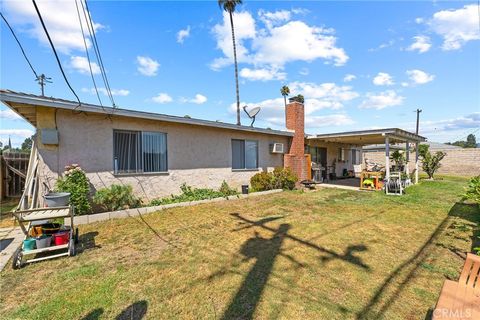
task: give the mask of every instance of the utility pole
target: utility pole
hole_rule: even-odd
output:
[[[42,74],[36,78],[36,80],[39,84],[41,88],[41,95],[44,96],[44,88],[47,83],[52,83],[51,78],[47,77],[43,74]]]
[[[416,124],[416,133],[418,136],[419,132],[419,120],[420,114],[422,111],[422,109],[417,109],[416,111],[417,115]]]

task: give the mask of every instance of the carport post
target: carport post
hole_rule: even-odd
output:
[[[419,149],[419,143],[417,140],[415,148],[415,184],[417,184],[419,179],[419,153],[418,155]]]
[[[410,159],[409,148],[410,150],[409,145],[410,147],[409,142],[407,139],[406,144],[406,159],[405,168],[405,172],[407,175],[409,179],[409,173],[410,175],[409,168],[409,163]]]
[[[389,138],[387,135],[385,138],[385,144],[386,156],[385,160],[386,179],[389,179],[390,173],[390,151]]]

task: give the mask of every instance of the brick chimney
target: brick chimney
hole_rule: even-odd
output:
[[[286,129],[295,133],[291,141],[287,154],[284,155],[284,166],[290,168],[296,174],[300,181],[307,179],[307,161],[304,153],[305,131],[304,104],[290,98],[289,103],[286,107]]]

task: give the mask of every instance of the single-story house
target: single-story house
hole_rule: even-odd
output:
[[[94,190],[115,184],[129,184],[139,196],[147,200],[179,192],[183,183],[197,187],[218,188],[224,180],[234,188],[247,183],[256,172],[271,170],[276,167],[289,167],[303,180],[311,177],[311,161],[328,167],[335,163],[333,171],[340,176],[344,169],[351,170],[353,165],[361,161],[361,147],[366,144],[403,141],[418,142],[426,139],[399,129],[391,129],[328,135],[305,135],[303,104],[292,100],[286,107],[286,130],[265,129],[219,122],[87,104],[66,100],[0,89],[0,100],[7,106],[36,128],[35,155],[38,159],[37,189],[41,195],[44,187],[53,188],[58,177],[62,175],[65,166],[76,163],[85,171]]]

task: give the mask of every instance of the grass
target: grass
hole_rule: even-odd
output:
[[[18,204],[18,199],[8,199],[6,200],[1,202],[0,205],[0,228],[14,227],[15,223],[15,222],[11,213],[11,212]]]
[[[470,252],[479,234],[480,211],[477,206],[458,203],[467,180],[456,178],[445,178],[440,181],[426,181],[409,189],[404,197],[389,196],[379,193],[329,189],[304,193],[297,191],[252,198],[173,209],[138,217],[80,226],[81,251],[76,257],[44,261],[15,271],[7,267],[0,275],[0,311],[3,319],[107,319],[134,314],[154,319],[300,319],[425,319],[437,300],[443,282],[446,278],[457,279],[464,261],[465,252]]]

